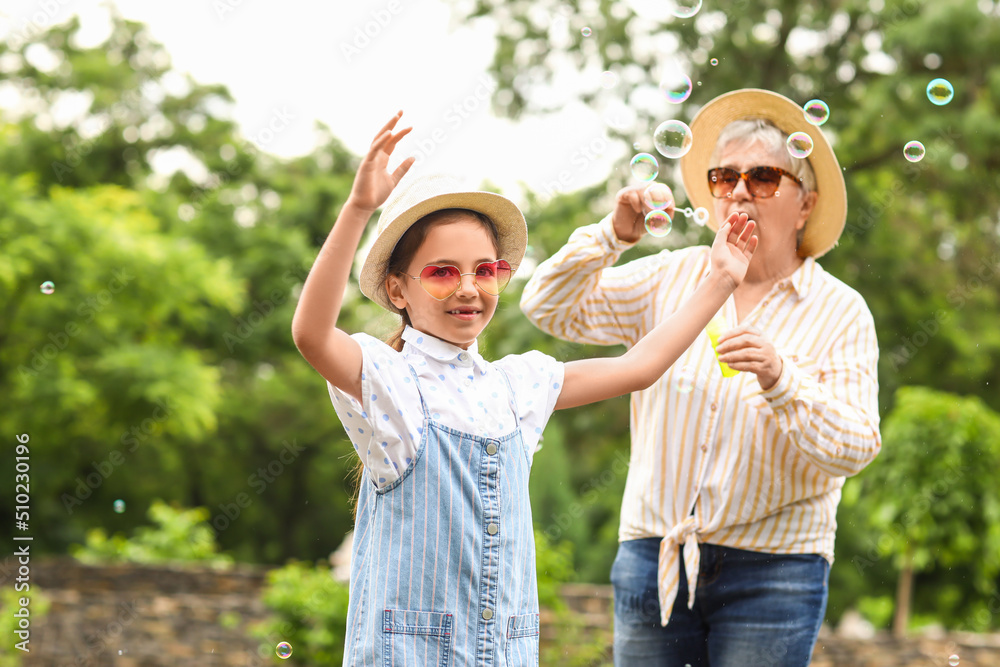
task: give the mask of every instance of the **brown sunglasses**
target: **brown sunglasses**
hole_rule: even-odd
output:
[[[731,197],[733,191],[740,180],[745,180],[748,192],[753,196],[759,198],[766,198],[774,196],[777,192],[782,176],[786,176],[801,187],[803,181],[788,171],[778,167],[758,166],[752,168],[745,172],[740,172],[734,169],[722,167],[708,170],[708,181],[710,192],[714,198],[724,198]]]

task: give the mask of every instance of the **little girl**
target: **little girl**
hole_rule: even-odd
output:
[[[711,250],[711,273],[682,308],[620,357],[561,362],[536,351],[488,362],[478,354],[477,339],[494,314],[499,296],[523,258],[527,237],[524,217],[514,204],[498,194],[463,190],[447,177],[424,177],[394,192],[415,159],[408,158],[390,174],[386,169],[391,152],[411,127],[394,133],[401,111],[382,128],[360,166],[352,190],[303,287],[293,321],[293,339],[304,357],[327,381],[333,404],[366,470],[357,504],[344,665],[388,666],[537,665],[539,628],[532,518],[527,489],[531,461],[541,433],[553,409],[570,408],[644,389],[660,377],[695,339],[743,278],[757,242],[752,221],[736,213],[720,227]],[[360,289],[370,299],[402,317],[402,329],[387,344],[363,333],[351,335],[336,327],[353,259],[368,219],[382,205],[376,240],[361,270]],[[643,214],[639,196],[634,197],[637,215]]]

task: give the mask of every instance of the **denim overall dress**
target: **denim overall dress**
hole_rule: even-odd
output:
[[[380,490],[367,479],[361,484],[354,535],[344,666],[375,667],[537,666],[539,623],[534,538],[528,491],[530,461],[519,430],[496,438],[465,433],[432,421],[414,368],[409,368],[420,396],[423,419],[422,435],[414,462],[393,482]],[[514,394],[508,378],[503,374],[515,423],[519,423]]]

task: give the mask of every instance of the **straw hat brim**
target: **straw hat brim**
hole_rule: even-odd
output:
[[[488,216],[496,225],[500,242],[499,257],[508,261],[514,274],[522,261],[527,243],[527,230],[524,216],[514,203],[501,195],[484,191],[447,192],[431,196],[405,208],[397,213],[388,206],[383,209],[378,226],[378,235],[362,266],[359,282],[362,293],[370,299],[390,311],[398,312],[385,291],[385,279],[389,258],[398,241],[411,226],[426,215],[442,209],[459,208],[474,210]],[[383,224],[381,216],[393,216]]]
[[[818,199],[806,223],[798,253],[802,257],[820,257],[836,245],[845,226],[847,206],[846,188],[841,168],[830,144],[819,127],[808,122],[801,106],[779,94],[764,89],[743,89],[720,95],[701,108],[690,124],[694,140],[691,149],[680,160],[681,177],[689,200],[694,207],[704,207],[709,213],[708,226],[716,231],[719,223],[715,218],[714,200],[708,188],[707,171],[713,167],[709,162],[721,131],[730,123],[736,120],[760,118],[769,121],[787,134],[800,131],[808,134],[815,145],[808,159],[816,177]]]

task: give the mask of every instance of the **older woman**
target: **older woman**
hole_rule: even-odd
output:
[[[807,122],[799,105],[767,90],[742,90],[723,95],[703,107],[693,121],[694,147],[680,162],[684,185],[692,205],[708,208],[712,228],[736,210],[756,221],[759,244],[746,278],[720,312],[723,332],[714,351],[708,335],[700,338],[652,388],[632,394],[630,467],[621,512],[618,553],[610,574],[615,591],[615,665],[653,658],[656,665],[807,666],[826,608],[829,568],[833,559],[836,510],[845,478],[861,471],[879,452],[877,365],[878,350],[872,317],[861,295],[823,270],[815,260],[836,245],[846,217],[846,191],[837,159],[821,131]],[[615,267],[619,255],[643,236],[645,212],[641,185],[620,190],[614,212],[600,223],[576,230],[564,248],[537,269],[523,292],[521,308],[538,327],[558,337],[584,343],[631,345],[679,306],[709,271],[707,246],[666,251]],[[796,130],[810,134],[815,146],[806,159],[791,157],[785,139]],[[740,373],[723,375],[721,361]]]

